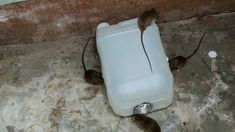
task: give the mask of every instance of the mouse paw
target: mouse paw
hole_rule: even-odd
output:
[[[176,72],[180,72],[180,69],[179,69],[177,70],[176,71]]]

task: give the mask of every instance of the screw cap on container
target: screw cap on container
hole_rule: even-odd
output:
[[[139,105],[138,105],[135,107],[133,112],[135,113],[133,114],[146,114],[150,112],[151,112],[151,111],[153,107],[150,103],[144,102],[146,103],[143,103]]]

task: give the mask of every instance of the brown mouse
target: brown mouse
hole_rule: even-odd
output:
[[[132,117],[132,119],[140,129],[144,130],[144,132],[161,132],[161,129],[158,123],[153,119],[145,115],[139,114],[134,114]]]
[[[179,56],[173,58],[169,60],[169,66],[171,71],[176,70],[180,70],[182,67],[183,69],[183,67],[189,58],[190,58],[197,52],[199,48],[206,33],[206,31],[202,36],[197,47],[192,54],[187,57]]]
[[[91,84],[95,84],[95,85],[103,83],[102,73],[101,75],[101,73],[91,69],[87,70],[85,65],[84,58],[85,50],[88,44],[90,39],[92,38],[90,36],[83,50],[82,57],[82,62],[85,74],[84,73],[84,78],[87,83]]]
[[[148,60],[150,67],[151,73],[152,71],[152,66],[149,58],[146,51],[143,41],[143,33],[149,25],[150,26],[155,20],[156,22],[156,18],[157,20],[159,16],[158,14],[154,8],[153,8],[150,10],[144,11],[138,18],[138,26],[141,32],[141,41],[143,49]]]

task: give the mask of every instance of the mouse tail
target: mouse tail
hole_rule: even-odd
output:
[[[161,129],[158,123],[153,119],[145,115],[139,114],[135,114],[132,116],[132,120],[137,126],[137,127],[141,129],[145,132],[161,132]]]
[[[86,70],[87,72],[84,59],[85,51],[90,39],[91,39],[91,36],[90,36],[87,41],[84,47],[82,54],[82,64],[85,72]]]
[[[192,54],[185,58],[187,59],[187,60],[193,56],[198,50],[201,44],[204,37],[206,33],[205,31],[204,33],[200,39],[199,43],[197,47]]]
[[[145,54],[149,64],[151,72],[153,72],[151,63],[145,48],[143,40],[143,32],[145,31],[141,31],[141,43]]]

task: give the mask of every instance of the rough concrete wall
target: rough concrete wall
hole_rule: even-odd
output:
[[[35,41],[41,41],[51,39],[53,39],[71,34],[77,34],[95,28],[98,23],[105,21],[112,24],[127,19],[137,17],[143,10],[153,7],[157,9],[160,14],[159,22],[163,22],[184,19],[200,15],[223,12],[235,11],[235,0],[195,0],[191,1],[187,0],[31,0],[29,1],[16,4],[1,6],[0,9],[0,45],[18,43],[16,44],[25,43],[29,43]]]

